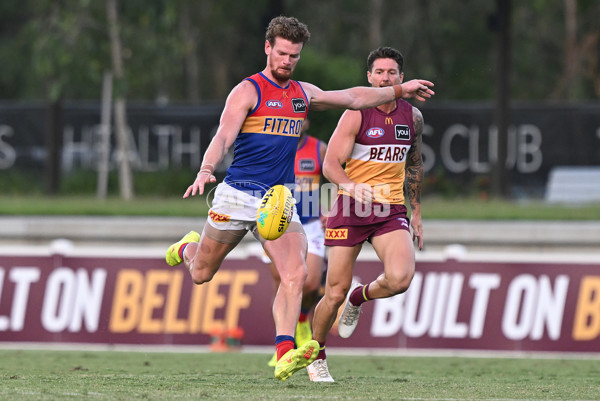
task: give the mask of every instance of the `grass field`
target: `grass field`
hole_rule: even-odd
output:
[[[311,383],[305,371],[300,371],[285,382],[279,382],[274,378],[272,369],[266,366],[268,354],[238,353],[219,354],[209,353],[162,353],[144,352],[0,350],[0,399],[5,400],[314,400],[559,400],[600,400],[600,361],[596,359],[558,359],[356,356],[338,356],[331,351],[328,360],[335,383]]]

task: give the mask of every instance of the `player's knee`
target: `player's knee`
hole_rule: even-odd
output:
[[[307,271],[305,265],[299,265],[290,269],[282,274],[280,272],[280,281],[281,285],[296,287],[302,289],[306,281],[307,275]]]
[[[346,292],[343,287],[336,286],[326,288],[325,295],[328,299],[330,303],[338,307],[345,301],[346,297]]]
[[[400,294],[405,292],[409,287],[411,282],[414,275],[414,270],[407,272],[396,275],[388,279],[389,286],[391,291],[395,294]]]
[[[198,267],[192,264],[190,271],[191,277],[194,284],[199,285],[211,281],[218,269],[218,268],[214,269],[207,266]]]
[[[200,271],[196,271],[192,270],[191,272],[191,276],[194,284],[199,285],[211,281],[214,276],[214,274],[206,274],[206,272]]]

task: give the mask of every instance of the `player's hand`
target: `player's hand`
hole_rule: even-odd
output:
[[[422,220],[420,214],[413,213],[411,216],[411,225],[413,233],[413,241],[417,241],[416,245],[417,245],[419,250],[423,250],[423,233]]]
[[[368,184],[362,183],[357,184],[352,182],[352,183],[339,184],[343,190],[347,192],[358,202],[362,203],[366,205],[370,205],[373,201],[374,196],[373,189]]]
[[[402,97],[406,99],[411,98],[415,98],[421,101],[425,101],[436,93],[430,88],[435,85],[431,82],[426,80],[418,79],[413,80],[402,83]]]
[[[195,180],[193,184],[189,186],[183,196],[184,199],[190,196],[195,196],[196,194],[201,195],[203,194],[206,183],[216,183],[216,177],[212,174],[206,171],[200,171],[197,175]]]

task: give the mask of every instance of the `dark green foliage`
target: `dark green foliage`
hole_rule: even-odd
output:
[[[381,0],[381,10],[377,11],[376,2],[345,0],[306,3],[302,1],[291,0],[279,3],[285,14],[296,16],[308,25],[312,35],[299,66],[297,78],[317,83],[328,89],[366,83],[364,61],[369,51],[378,46],[387,45],[400,49],[404,53],[406,78],[424,77],[435,81],[438,100],[488,100],[493,98],[496,60],[496,34],[491,23],[497,3],[491,0],[468,0],[459,7],[452,1],[399,2],[392,0]],[[264,30],[275,10],[271,1],[240,2],[235,0],[118,1],[126,84],[121,88],[131,100],[190,102],[193,91],[199,94],[199,100],[223,100],[231,88],[244,77],[265,67]],[[19,2],[3,1],[0,6],[0,99],[99,99],[103,73],[111,68],[110,45],[107,32],[105,2],[85,0],[24,0]],[[568,44],[565,23],[565,2],[539,0],[532,2],[512,2],[511,97],[516,100],[533,100],[560,99],[579,100],[596,99],[600,94],[598,61],[600,50],[597,37],[600,2],[589,0],[576,2],[575,60],[566,59]],[[198,81],[191,83],[190,56],[195,56]],[[567,77],[566,70],[569,65],[578,67],[575,77]]]

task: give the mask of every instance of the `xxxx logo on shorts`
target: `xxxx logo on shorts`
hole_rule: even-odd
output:
[[[326,229],[325,238],[328,239],[348,239],[348,229]]]
[[[213,221],[217,223],[222,222],[229,222],[231,216],[214,212],[215,211],[210,210],[209,212],[209,216]]]

